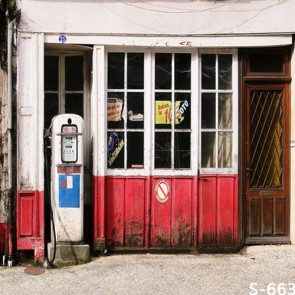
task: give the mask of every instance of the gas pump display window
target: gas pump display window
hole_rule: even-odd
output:
[[[73,163],[77,162],[78,158],[78,153],[77,149],[78,145],[77,136],[77,126],[73,125],[63,125],[62,127],[61,134],[62,132],[61,139],[61,148],[62,146],[61,158],[62,162],[67,163]]]

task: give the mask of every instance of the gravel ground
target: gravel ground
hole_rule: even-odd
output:
[[[237,254],[154,255],[154,254],[115,255],[96,258],[91,262],[83,265],[53,269],[46,269],[43,274],[35,275],[27,274],[28,267],[18,266],[9,268],[0,266],[0,294],[31,294],[129,294],[195,294],[199,295],[206,294],[220,295],[243,294],[267,294],[271,295],[278,294],[295,294],[295,246],[287,245],[279,246],[253,246],[246,248]]]

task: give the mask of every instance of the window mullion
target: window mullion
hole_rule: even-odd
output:
[[[127,150],[128,146],[127,135],[127,115],[126,117],[127,109],[126,111],[127,105],[127,96],[128,92],[127,85],[127,57],[128,57],[127,53],[125,53],[124,58],[124,103],[123,114],[122,114],[124,121],[124,138],[125,142],[124,155],[124,168],[126,171],[127,167]]]
[[[174,137],[175,131],[175,125],[174,127],[175,120],[174,115],[175,117],[175,53],[173,53],[172,56],[171,75],[171,80],[172,78],[171,85],[171,128],[171,168],[174,169],[175,167],[175,161],[174,157],[175,155],[174,150],[175,146],[175,135]]]
[[[219,120],[218,107],[219,99],[218,101],[219,93],[219,71],[218,54],[216,54],[216,58],[215,62],[216,66],[215,76],[216,74],[215,81],[216,84],[215,89],[215,119],[216,117],[215,125],[216,123],[215,130],[215,140],[216,144],[215,149],[215,167],[216,169],[220,168],[218,166],[219,159],[218,158],[219,140],[219,126],[218,124]]]

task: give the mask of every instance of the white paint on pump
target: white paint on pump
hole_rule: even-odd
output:
[[[52,154],[51,179],[52,191],[51,198],[56,237],[56,242],[69,243],[78,243],[83,241],[83,156],[83,120],[80,116],[73,114],[62,114],[53,118],[52,123]]]

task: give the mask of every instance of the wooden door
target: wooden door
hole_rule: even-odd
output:
[[[246,243],[250,244],[271,243],[285,243],[289,242],[289,150],[290,146],[289,131],[289,103],[288,84],[283,82],[279,83],[272,81],[252,81],[245,83],[246,114],[244,123],[245,137],[245,158],[243,170],[245,184],[246,212]]]

